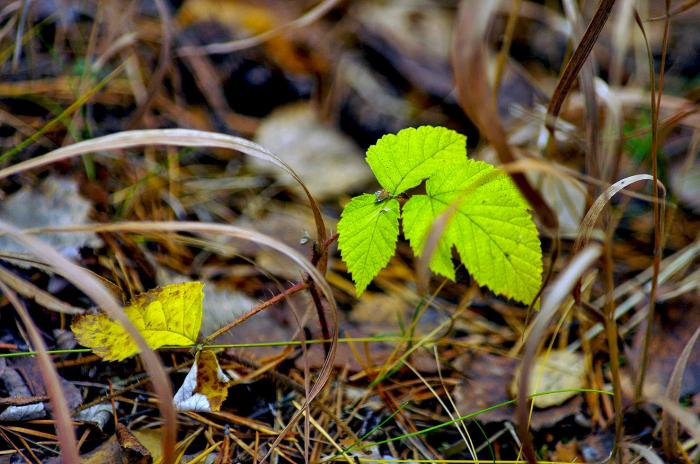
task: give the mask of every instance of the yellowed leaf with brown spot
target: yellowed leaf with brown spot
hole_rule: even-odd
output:
[[[204,284],[200,282],[189,282],[174,284],[155,289],[138,296],[124,310],[127,316],[142,335],[150,347],[156,349],[165,346],[188,346],[196,343],[202,319],[203,291]],[[94,353],[108,361],[119,361],[139,353],[137,345],[119,323],[112,320],[104,314],[96,315],[82,315],[74,319],[71,328],[79,343],[92,349]]]
[[[197,359],[197,383],[194,392],[206,396],[209,400],[212,412],[218,412],[227,396],[228,390],[229,379],[220,367],[216,354],[212,351],[208,350],[204,350],[199,353]]]

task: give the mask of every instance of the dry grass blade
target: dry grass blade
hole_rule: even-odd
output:
[[[340,2],[340,0],[323,0],[309,11],[298,18],[279,27],[264,32],[255,36],[243,39],[220,43],[213,43],[202,47],[191,46],[183,47],[178,50],[178,55],[183,56],[191,55],[218,54],[231,53],[260,45],[284,32],[308,26],[326,14]]]
[[[162,85],[171,57],[171,51],[173,38],[172,27],[172,19],[168,7],[163,0],[155,0],[154,2],[161,21],[161,31],[162,39],[157,66],[149,82],[148,88],[146,92],[146,99],[140,103],[132,116],[131,128],[135,127],[143,117],[151,105],[157,93]]]
[[[661,99],[663,92],[666,59],[668,51],[670,26],[670,0],[665,0],[666,17],[664,23],[662,50],[659,70],[658,85],[654,74],[655,70],[654,61],[643,25],[635,11],[635,18],[643,34],[648,58],[652,121],[652,135],[651,154],[653,182],[653,193],[655,198],[659,199],[658,164],[659,136],[659,122]],[[651,335],[651,330],[653,326],[661,256],[663,251],[663,225],[664,207],[657,202],[653,202],[654,218],[654,243],[653,270],[647,315],[647,323],[644,338],[639,373],[635,385],[635,402],[639,401],[642,395],[648,361],[648,352]]]
[[[486,61],[486,52],[483,39],[492,15],[499,2],[480,0],[478,1],[462,1],[459,7],[452,50],[452,61],[459,103],[462,108],[494,147],[502,164],[507,164],[517,160],[507,142],[507,136],[499,118],[488,77],[489,73]],[[542,223],[551,230],[557,229],[558,223],[556,216],[541,196],[529,183],[523,174],[513,174],[512,177],[517,186],[536,212]]]
[[[700,3],[700,0],[687,0],[672,10],[667,14],[650,18],[649,21],[665,20],[689,10]]]
[[[689,358],[700,334],[700,327],[698,327],[685,346],[679,357],[673,370],[666,389],[665,395],[668,400],[675,403],[679,403],[682,382]],[[661,428],[664,451],[670,459],[675,461],[677,459],[678,423],[672,419],[670,414],[665,408],[662,414],[662,421]]]
[[[162,445],[163,451],[163,463],[168,464],[174,462],[174,452],[176,441],[177,418],[172,400],[173,394],[169,380],[159,359],[127,317],[113,295],[107,291],[100,281],[87,271],[63,256],[57,251],[37,238],[31,236],[9,224],[0,221],[0,233],[4,233],[10,236],[53,267],[57,273],[64,277],[89,297],[113,319],[119,322],[137,344],[140,350],[144,365],[151,378],[154,389],[160,399],[159,407],[164,423],[164,429]]]
[[[644,446],[633,443],[628,443],[624,446],[635,452],[640,456],[644,458],[648,463],[653,464],[664,464],[664,461],[655,453],[649,448]]]
[[[19,277],[0,266],[0,280],[22,296],[32,299],[38,304],[50,310],[66,314],[81,314],[85,311],[80,308],[70,305],[56,298],[49,293],[39,288],[33,284]]]
[[[587,123],[585,127],[588,144],[588,148],[586,151],[586,173],[592,177],[599,178],[602,165],[599,155],[599,132],[598,109],[594,80],[595,72],[595,67],[593,61],[589,61],[584,58],[579,75],[580,88],[584,97]],[[581,40],[584,33],[583,28],[583,20],[577,4],[572,0],[563,0],[563,4],[566,15],[572,25],[573,37],[577,40]]]
[[[650,398],[646,400],[663,408],[664,413],[668,414],[685,428],[696,443],[700,443],[700,420],[697,415],[683,408],[677,403],[672,401],[665,397],[661,396],[661,397]]]
[[[574,257],[566,268],[548,288],[543,297],[541,309],[532,324],[529,337],[525,345],[521,365],[521,371],[520,382],[518,386],[518,397],[516,413],[516,419],[525,457],[532,464],[537,462],[536,456],[530,436],[528,423],[529,417],[529,402],[527,398],[530,393],[528,389],[532,368],[544,335],[550,324],[560,307],[584,273],[598,258],[601,254],[602,250],[600,246],[594,244],[586,247]]]
[[[612,10],[615,0],[601,0],[595,14],[577,47],[566,66],[558,82],[549,104],[547,111],[549,117],[547,123],[549,131],[554,133],[554,125],[550,122],[556,119],[567,96],[593,48]]]
[[[53,409],[53,416],[63,462],[70,463],[80,462],[80,455],[70,411],[60,384],[60,379],[47,352],[47,348],[37,328],[23,304],[18,298],[16,293],[0,280],[0,290],[6,296],[21,318],[34,349],[36,352],[42,378]]]
[[[155,129],[151,130],[137,130],[120,132],[73,144],[53,151],[41,156],[16,164],[0,170],[0,179],[76,156],[99,151],[131,148],[147,145],[162,145],[171,146],[220,148],[233,150],[272,163],[286,172],[298,182],[305,192],[312,210],[317,229],[317,240],[322,244],[327,238],[327,234],[320,210],[317,203],[299,176],[282,160],[277,156],[259,145],[246,139],[219,133],[185,129]]]
[[[635,183],[648,180],[653,182],[653,176],[646,174],[638,174],[620,180],[609,187],[602,193],[599,196],[590,208],[582,222],[579,234],[576,239],[573,250],[578,250],[590,240],[594,228],[599,219],[601,214],[608,203],[615,195],[624,189]],[[665,186],[659,181],[658,183],[665,198]]]

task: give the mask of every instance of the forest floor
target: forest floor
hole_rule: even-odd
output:
[[[0,7],[0,463],[79,462],[89,463],[480,462],[698,462],[700,455],[700,225],[700,7],[696,1],[615,2],[447,0],[261,1],[245,0],[7,1]],[[454,253],[455,281],[433,274],[402,237],[391,260],[360,296],[337,248],[337,221],[352,196],[380,190],[364,154],[382,135],[424,125],[443,126],[467,136],[468,157],[507,169],[530,201],[543,255],[542,297],[530,305],[510,300],[478,283]],[[114,320],[129,305],[130,331],[146,336],[154,303],[165,308],[160,325],[178,317],[193,332],[181,343],[165,337],[156,350],[140,350]],[[94,321],[88,348],[76,326]],[[124,356],[104,359],[106,343]]]

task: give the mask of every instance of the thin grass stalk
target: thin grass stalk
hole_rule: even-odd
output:
[[[579,86],[584,97],[585,116],[587,121],[586,128],[586,137],[588,144],[585,159],[586,174],[595,178],[600,178],[601,159],[600,158],[598,108],[594,78],[596,73],[594,61],[586,58],[578,73]],[[585,33],[583,21],[577,4],[572,0],[563,0],[563,4],[566,15],[572,26],[572,39],[580,42]],[[589,196],[588,201],[596,194],[594,184],[589,184],[588,192]]]
[[[60,379],[47,352],[47,347],[24,305],[19,299],[16,293],[7,286],[4,282],[0,281],[0,290],[8,299],[19,315],[24,325],[30,340],[36,351],[41,374],[52,406],[53,417],[60,448],[61,457],[64,463],[80,463],[80,453],[69,408],[62,388]]]
[[[639,372],[635,383],[634,398],[635,403],[639,403],[643,395],[643,389],[648,361],[648,353],[655,314],[656,295],[658,286],[658,280],[662,255],[663,232],[662,227],[662,210],[659,200],[658,175],[658,131],[661,97],[663,85],[665,62],[668,45],[670,18],[669,14],[670,8],[670,0],[666,0],[665,4],[666,10],[666,16],[664,24],[664,35],[659,76],[658,89],[655,84],[653,59],[647,38],[639,16],[635,12],[635,17],[643,33],[648,54],[651,92],[652,130],[652,139],[651,150],[653,185],[653,195],[655,200],[653,204],[654,228],[654,245],[653,268],[649,298],[646,329],[644,334]]]
[[[214,340],[225,333],[244,322],[255,315],[276,303],[298,292],[308,288],[308,284],[304,283],[299,283],[265,301],[242,314],[234,320],[218,329],[204,339],[203,343],[207,344]],[[324,340],[330,340],[330,338],[324,338]]]
[[[609,354],[609,358],[613,389],[613,401],[615,432],[615,437],[613,445],[611,458],[618,464],[622,464],[622,454],[620,450],[624,434],[622,398],[622,389],[620,373],[618,335],[613,294],[615,286],[613,275],[614,267],[612,253],[612,228],[608,227],[607,232],[607,239],[604,245],[603,262],[603,273],[606,287],[604,313],[604,324]]]
[[[162,85],[171,57],[171,51],[173,39],[172,24],[172,18],[168,7],[163,0],[154,0],[155,5],[159,15],[161,24],[161,42],[158,62],[150,80],[146,93],[146,99],[138,105],[131,118],[129,128],[134,128],[140,123],[153,102]]]
[[[529,398],[533,397],[529,393],[529,381],[533,364],[545,333],[549,325],[562,303],[573,289],[583,273],[597,260],[601,253],[600,245],[590,244],[576,255],[565,269],[549,287],[543,298],[541,309],[532,324],[532,329],[524,349],[520,371],[520,381],[518,387],[516,417],[518,433],[522,442],[522,450],[529,464],[537,464],[537,458],[529,431]]]
[[[214,54],[225,54],[250,48],[261,45],[273,38],[292,30],[309,26],[311,24],[322,17],[340,3],[340,0],[322,0],[315,6],[301,16],[291,21],[257,35],[241,39],[234,40],[229,42],[213,43],[201,46],[189,46],[178,48],[178,56],[184,56]]]
[[[493,97],[496,101],[495,102],[497,105],[497,98],[504,72],[506,63],[508,58],[520,11],[522,0],[512,0],[507,22],[503,37],[503,42],[497,57],[494,81],[494,86]]]

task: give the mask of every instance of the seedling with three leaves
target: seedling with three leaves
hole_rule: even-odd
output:
[[[485,162],[467,159],[466,137],[444,127],[421,126],[402,130],[396,134],[385,135],[367,151],[366,160],[383,189],[373,194],[365,194],[355,197],[345,206],[338,224],[339,246],[342,258],[351,274],[359,296],[395,253],[401,220],[404,235],[416,255],[422,255],[433,226],[439,218],[445,218],[444,228],[430,259],[429,267],[435,273],[455,281],[455,270],[452,259],[453,248],[476,281],[496,293],[529,305],[541,287],[542,253],[537,229],[529,212],[529,205],[506,173]],[[409,190],[420,185],[425,180],[425,193],[412,195],[403,203],[404,197]]]

